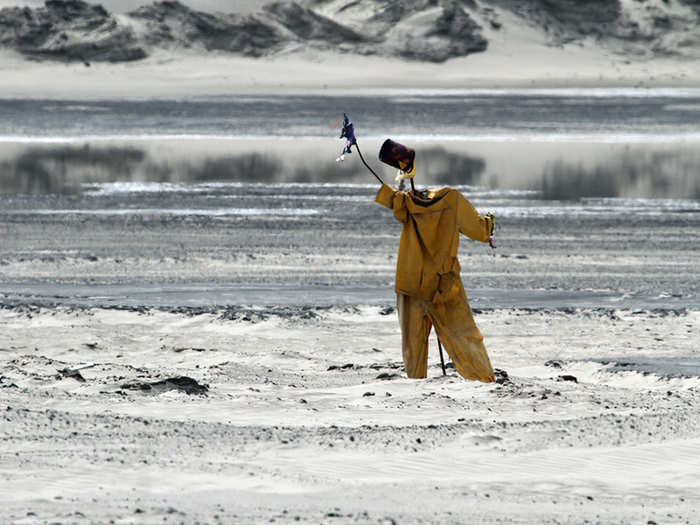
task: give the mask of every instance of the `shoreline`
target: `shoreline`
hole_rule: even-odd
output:
[[[47,308],[64,307],[79,311],[94,308],[140,311],[148,310],[197,314],[201,313],[274,312],[294,312],[325,311],[331,309],[350,312],[359,307],[393,308],[395,300],[393,286],[388,286],[384,289],[338,286],[330,288],[284,284],[265,286],[246,286],[239,283],[192,283],[60,284],[7,282],[0,293],[0,308],[31,307]],[[655,295],[617,292],[611,290],[509,289],[470,287],[466,289],[472,309],[482,311],[519,310],[531,312],[554,312],[595,311],[607,313],[617,311],[642,311],[668,314],[700,310],[700,299],[694,295],[660,293]]]

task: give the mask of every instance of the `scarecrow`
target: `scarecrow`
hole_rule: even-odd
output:
[[[481,216],[472,205],[459,191],[448,187],[417,192],[413,181],[416,171],[414,150],[387,139],[380,149],[379,160],[398,169],[399,191],[387,186],[364,159],[355,135],[355,129],[345,112],[333,128],[343,119],[343,130],[340,138],[346,138],[346,144],[338,162],[355,147],[362,162],[381,184],[374,201],[392,210],[395,218],[403,224],[399,247],[395,283],[399,321],[402,334],[402,355],[407,375],[411,378],[423,378],[427,377],[428,339],[431,329],[435,327],[442,362],[442,342],[460,375],[465,378],[487,382],[495,382],[494,373],[481,334],[475,323],[460,276],[461,267],[457,258],[460,232],[474,240],[486,242],[494,249],[495,216],[491,213]],[[401,191],[406,180],[410,180],[411,191]]]
[[[394,217],[403,224],[399,248],[395,282],[398,315],[402,333],[402,352],[407,375],[411,378],[425,378],[427,374],[428,339],[432,326],[436,330],[439,340],[445,347],[457,370],[464,378],[489,382],[494,381],[494,374],[481,334],[474,321],[460,276],[460,266],[457,256],[460,232],[473,240],[492,243],[495,221],[493,213],[482,217],[459,191],[447,187],[416,192],[412,179],[415,175],[415,151],[388,139],[381,148],[379,158],[382,162],[399,169],[397,180],[411,180],[411,192],[398,191],[383,183],[376,196],[376,202],[393,210]]]

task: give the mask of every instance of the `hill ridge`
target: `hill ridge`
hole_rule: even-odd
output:
[[[158,1],[117,17],[100,5],[80,0],[47,0],[42,8],[14,7],[0,9],[0,47],[12,49],[32,60],[124,62],[143,59],[160,49],[194,49],[252,57],[270,56],[306,50],[395,57],[416,61],[438,62],[488,51],[489,41],[495,34],[508,36],[515,25],[535,29],[547,45],[558,47],[571,44],[601,46],[614,55],[641,58],[663,55],[695,58],[700,56],[700,0],[651,0],[632,2],[628,0],[482,0],[322,0],[274,1],[247,15],[197,11],[175,0]]]

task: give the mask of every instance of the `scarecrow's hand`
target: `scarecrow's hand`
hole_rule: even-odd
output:
[[[494,240],[495,231],[496,227],[496,223],[495,214],[492,212],[488,212],[485,216],[489,219],[490,227],[489,240],[488,240],[490,247],[494,249],[496,248]]]

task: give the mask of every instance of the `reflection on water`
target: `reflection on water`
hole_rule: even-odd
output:
[[[336,163],[332,155],[310,152],[301,158],[274,151],[251,151],[232,154],[224,152],[212,153],[200,152],[196,155],[163,158],[153,154],[148,146],[134,146],[87,145],[81,146],[57,145],[31,145],[8,152],[0,149],[0,194],[32,194],[75,193],[85,184],[97,182],[131,182],[138,181],[192,183],[204,182],[311,183],[365,181],[367,173],[354,154],[343,164]],[[477,184],[485,168],[485,161],[481,158],[447,152],[440,148],[428,148],[421,152],[421,164],[431,172],[430,183],[444,185]]]
[[[354,153],[342,163],[334,162],[340,143],[309,140],[299,144],[231,141],[223,145],[202,141],[166,146],[158,142],[106,143],[76,145],[0,144],[0,194],[65,194],[89,191],[90,183],[160,183],[189,184],[207,182],[227,182],[281,184],[302,183],[369,183],[373,180]],[[437,144],[417,144],[418,185],[470,186],[484,190],[532,190],[538,199],[572,201],[588,198],[655,198],[700,199],[700,152],[688,145],[631,148],[603,146],[575,153],[572,145],[564,144],[554,149],[535,150],[531,147],[506,144],[479,148],[473,144],[450,144],[450,148]],[[376,161],[375,144],[369,142],[364,148],[366,158],[388,183],[393,181],[394,172]]]
[[[92,148],[87,145],[81,147],[31,147],[21,148],[13,154],[0,156],[0,193],[27,194],[69,193],[77,191],[83,181],[89,180],[97,174],[108,173],[111,180],[122,180],[128,178],[138,165],[145,161],[147,154],[141,148],[133,147]]]
[[[673,152],[631,153],[627,152],[603,164],[589,168],[576,164],[569,164],[561,160],[554,162],[545,169],[540,180],[535,182],[531,188],[539,191],[542,199],[551,200],[574,200],[593,197],[635,197],[700,199],[700,152]]]

